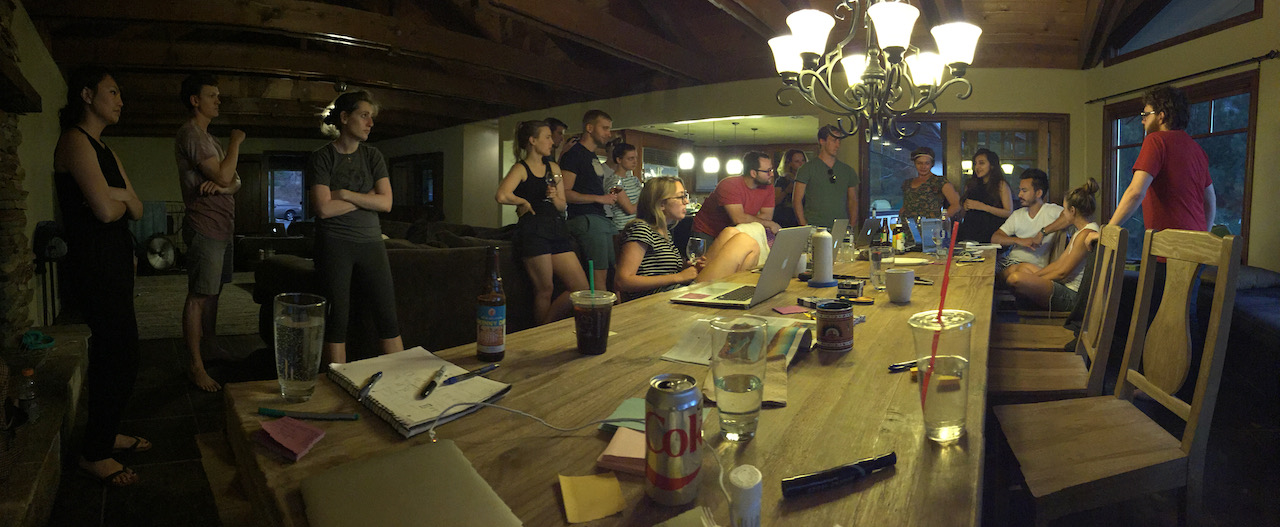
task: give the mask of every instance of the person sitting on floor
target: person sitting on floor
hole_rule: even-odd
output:
[[[686,261],[671,241],[670,228],[685,217],[689,194],[678,177],[664,176],[651,179],[644,184],[637,205],[637,218],[626,225],[623,232],[623,242],[619,253],[615,282],[616,290],[641,296],[677,288],[695,281],[703,282],[715,280],[733,273],[753,268],[758,263],[760,248],[755,239],[733,227],[726,227],[709,247],[706,255],[693,262]]]
[[[1019,263],[1005,270],[1006,281],[1020,300],[1024,300],[1040,308],[1047,308],[1052,311],[1067,312],[1074,308],[1078,298],[1078,291],[1083,275],[1086,259],[1092,252],[1098,238],[1100,229],[1098,224],[1089,220],[1096,210],[1095,195],[1099,189],[1099,184],[1091,177],[1085,184],[1071,191],[1066,198],[1062,218],[1069,218],[1077,233],[1070,241],[1067,249],[1059,258],[1043,268],[1030,263]]]

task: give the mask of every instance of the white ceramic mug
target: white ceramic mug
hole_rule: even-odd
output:
[[[914,270],[910,269],[896,268],[891,268],[886,271],[886,287],[891,302],[902,304],[909,303],[911,298],[912,289],[914,284]]]

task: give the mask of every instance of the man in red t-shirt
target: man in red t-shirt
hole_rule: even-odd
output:
[[[1144,94],[1145,107],[1141,115],[1146,136],[1137,160],[1133,167],[1133,177],[1109,221],[1110,225],[1122,225],[1141,203],[1143,210],[1144,228],[1157,230],[1174,229],[1209,231],[1216,214],[1216,197],[1205,152],[1184,130],[1189,120],[1189,105],[1183,91],[1162,85]]]
[[[772,233],[776,233],[782,227],[772,219],[775,204],[772,183],[775,172],[771,158],[763,152],[754,151],[746,153],[742,160],[746,175],[732,176],[721,180],[711,195],[707,197],[694,219],[692,235],[707,239],[709,244],[727,227],[744,223],[759,222]]]

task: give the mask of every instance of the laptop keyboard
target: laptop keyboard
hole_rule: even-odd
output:
[[[749,300],[754,296],[756,287],[754,286],[744,286],[714,297],[718,300],[741,301]]]

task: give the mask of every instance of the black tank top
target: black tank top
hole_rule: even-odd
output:
[[[58,172],[54,174],[55,186],[62,215],[64,230],[69,238],[94,234],[117,229],[127,230],[127,215],[109,223],[103,223],[95,216],[74,176],[71,172]],[[108,147],[100,143],[80,127],[75,128],[85,134],[96,153],[100,169],[108,186],[116,188],[126,188],[123,176],[112,152]]]
[[[546,199],[548,183],[551,177],[550,166],[544,163],[544,177],[535,177],[530,168],[524,160],[518,161],[526,170],[528,177],[517,186],[514,192],[515,195],[528,201],[532,206],[535,215],[560,215],[560,211],[555,208],[554,204]]]

